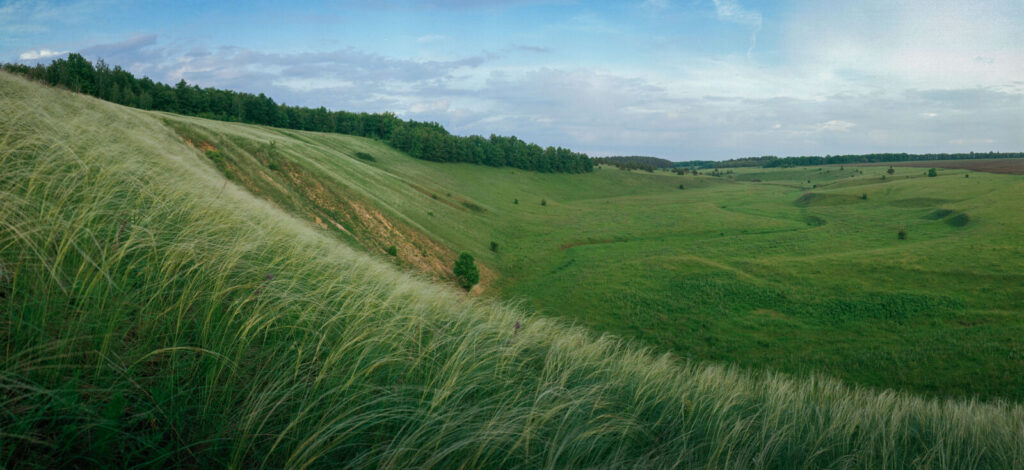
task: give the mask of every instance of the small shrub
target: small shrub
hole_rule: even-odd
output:
[[[371,162],[377,162],[376,158],[369,154],[364,152],[356,152],[355,157],[361,160]]]
[[[462,252],[453,267],[453,271],[458,281],[460,286],[468,290],[474,285],[479,282],[479,271],[475,264],[475,260],[473,256],[466,252]]]
[[[514,199],[514,204],[517,205],[519,204],[519,202],[517,198]]]
[[[678,187],[678,189],[683,190],[685,189],[683,184],[680,184]]]
[[[936,177],[937,175],[937,170],[934,168],[930,168],[927,173],[927,176],[930,177]]]
[[[491,241],[490,244],[490,250],[493,252],[498,252],[499,246],[497,242]]]
[[[541,206],[546,206],[547,204],[546,199],[542,199],[541,204]]]
[[[886,175],[882,175],[881,177],[881,181],[882,179],[883,181],[886,179]]]
[[[866,193],[863,193],[861,197],[862,200],[867,200],[868,198]]]
[[[436,194],[432,194],[431,197],[436,200],[438,199],[438,195],[435,193]]]
[[[894,166],[890,166],[887,170],[886,172],[890,175],[894,174],[895,172],[895,171],[893,167]]]
[[[966,177],[964,178],[969,178],[970,175],[968,174],[963,175]]]
[[[907,233],[905,229],[901,228],[898,232],[898,239],[901,240],[905,240],[907,237]]]
[[[394,245],[390,245],[392,246],[387,247],[385,251],[391,256],[397,256],[397,247]]]
[[[276,171],[281,171],[281,167],[275,162],[269,162],[267,166],[269,170]]]

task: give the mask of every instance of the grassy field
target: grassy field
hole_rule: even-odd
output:
[[[343,178],[334,169],[348,167],[343,190],[409,228],[441,234],[433,241],[451,246],[492,238],[502,243],[498,253],[479,253],[495,269],[512,274],[491,284],[495,292],[515,291],[515,281],[561,261],[530,267],[545,256],[527,250],[555,241],[546,254],[609,248],[617,243],[579,244],[561,249],[566,240],[536,232],[515,242],[516,225],[485,225],[514,211],[498,206],[515,188],[476,193],[453,191],[406,201],[392,194],[403,171],[431,173],[417,183],[430,191],[478,170],[461,166],[408,166],[372,142],[326,136],[275,137],[274,148],[191,148],[163,117],[0,76],[0,304],[0,466],[11,468],[97,467],[484,468],[1018,468],[1024,465],[1024,409],[1014,403],[932,399],[901,392],[877,392],[819,376],[799,380],[771,372],[752,372],[643,350],[490,298],[469,298],[454,289],[395,269],[386,255],[368,256],[350,246],[365,243],[362,232],[330,226],[318,208],[333,198],[267,202],[225,179],[216,167],[229,171],[241,157],[295,159],[304,139],[330,141],[322,157],[336,156],[329,165],[308,156],[309,176],[322,164],[322,178]],[[755,203],[740,184],[702,178],[684,179],[688,189],[670,195],[656,185],[680,181],[657,175],[633,175],[607,170],[571,178],[506,171],[520,190],[550,188],[550,192],[520,195],[521,228],[540,222],[568,224],[581,207],[598,211],[607,198],[629,203],[644,221],[659,198],[687,198],[700,189]],[[719,208],[696,199],[689,202],[692,215],[733,214],[722,221],[695,222],[704,238],[754,236],[742,221],[766,218],[764,232],[800,233],[804,208],[795,208],[793,220]],[[907,228],[912,238],[939,240],[951,229],[927,218]],[[376,165],[337,159],[346,144],[375,151]],[[267,161],[267,170],[238,166],[237,182],[265,170],[288,173],[290,163]],[[220,123],[224,128],[257,140],[276,131]],[[984,207],[970,208],[971,223],[984,228]],[[703,259],[714,253],[711,242],[692,257]],[[580,231],[568,241],[604,236]],[[463,214],[446,223],[438,222],[447,212]],[[293,216],[311,210],[312,224]],[[676,226],[667,222],[663,233],[671,237]]]
[[[945,397],[1024,400],[1024,319],[1024,247],[1018,235],[1024,224],[1024,177],[945,169],[932,179],[921,169],[899,168],[890,176],[886,166],[738,169],[720,176],[630,172],[604,167],[585,175],[544,174],[463,164],[439,164],[412,159],[372,140],[338,135],[297,132],[164,115],[163,119],[197,149],[218,149],[213,163],[252,192],[375,254],[396,245],[398,265],[447,279],[457,251],[471,251],[485,267],[482,290],[496,298],[519,301],[530,308],[684,356],[806,376],[822,373],[855,383]]]

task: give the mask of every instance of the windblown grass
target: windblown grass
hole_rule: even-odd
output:
[[[181,144],[163,124],[146,113],[39,87],[0,73],[0,275],[0,465],[7,467],[183,467],[601,468],[1019,468],[1024,465],[1024,411],[1016,404],[928,400],[901,393],[875,393],[822,378],[798,382],[776,374],[752,375],[728,368],[651,355],[607,336],[598,338],[504,304],[470,300],[457,292],[398,272],[321,234],[226,182],[198,153]]]

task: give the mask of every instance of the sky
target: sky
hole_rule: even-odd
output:
[[[745,0],[521,1],[468,0],[287,2],[153,1],[122,2],[99,0],[41,1],[0,0],[0,62],[45,63],[73,51],[170,84],[183,79],[194,85],[266,94],[279,103],[360,112],[393,112],[406,119],[439,122],[455,135],[512,135],[545,146],[561,146],[595,155],[649,155],[675,160],[712,160],[767,155],[783,156],[901,152],[914,153],[1024,151],[1024,1],[831,0],[798,2]]]

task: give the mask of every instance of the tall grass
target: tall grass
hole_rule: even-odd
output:
[[[0,465],[7,467],[184,467],[599,468],[1019,468],[1024,466],[1024,411],[1016,404],[926,400],[909,395],[850,388],[828,379],[797,381],[772,373],[756,374],[649,354],[606,336],[600,338],[503,304],[471,300],[457,292],[402,273],[323,236],[225,182],[196,152],[178,143],[170,130],[146,113],[40,87],[0,73],[0,315]]]

